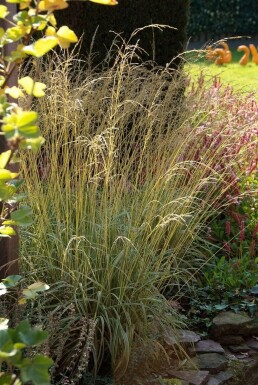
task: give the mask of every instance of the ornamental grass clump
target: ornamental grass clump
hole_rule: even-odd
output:
[[[109,355],[114,375],[118,379],[127,368],[134,342],[149,339],[154,326],[177,328],[181,325],[180,317],[165,298],[164,291],[176,292],[192,278],[207,256],[205,241],[201,237],[209,219],[219,207],[220,198],[226,193],[232,164],[238,159],[238,152],[227,158],[224,169],[218,170],[214,166],[226,150],[236,143],[247,127],[244,122],[229,134],[227,130],[236,117],[223,102],[220,114],[220,95],[209,93],[203,99],[203,90],[182,94],[185,78],[169,69],[155,68],[147,70],[144,64],[132,64],[132,57],[136,55],[134,47],[128,47],[120,51],[114,65],[100,73],[89,70],[75,58],[68,56],[64,65],[55,55],[39,72],[49,91],[44,99],[38,101],[34,107],[40,112],[42,132],[46,140],[40,155],[26,154],[23,161],[28,198],[37,218],[30,231],[25,232],[22,246],[23,270],[39,279],[44,278],[55,290],[42,309],[46,311],[64,300],[63,291],[65,286],[67,306],[73,302],[76,316],[93,318],[95,325],[93,357],[96,367]],[[221,139],[220,146],[207,146],[200,159],[196,157],[197,146],[205,135],[217,138],[218,120]],[[216,121],[211,120],[215,110]],[[25,165],[29,161],[31,166],[29,170]],[[67,354],[73,355],[72,348]]]

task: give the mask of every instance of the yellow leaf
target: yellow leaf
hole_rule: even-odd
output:
[[[66,26],[62,26],[57,32],[56,35],[58,39],[59,45],[64,49],[69,47],[71,43],[76,43],[78,40],[77,36],[75,34],[71,29]]]
[[[47,18],[49,22],[52,26],[56,26],[57,24],[56,18],[55,17],[53,13],[51,13]]]
[[[89,0],[89,1],[100,4],[104,5],[108,5],[113,6],[118,4],[119,3],[115,0]]]
[[[4,19],[9,13],[9,12],[6,6],[2,5],[0,5],[0,19]]]
[[[47,36],[49,37],[45,37],[38,40],[34,43],[30,45],[24,47],[23,50],[26,54],[31,55],[36,57],[40,57],[44,55],[52,49],[58,44],[58,40],[56,37],[52,36]]]
[[[11,179],[13,179],[19,174],[17,173],[12,173],[12,172],[8,170],[3,168],[4,169],[0,169],[0,179],[3,183],[3,181],[7,181]]]
[[[46,29],[45,34],[45,36],[56,36],[56,31],[54,27],[50,26]]]
[[[44,90],[46,87],[46,85],[42,83],[39,82],[35,82],[31,77],[27,76],[28,77],[24,77],[18,80],[19,86],[20,84],[28,95],[32,95],[36,97],[43,97],[45,94]]]
[[[65,0],[43,0],[39,2],[39,10],[42,11],[53,11],[67,8],[68,6],[67,1]]]
[[[71,29],[66,26],[61,26],[57,32],[57,37],[68,41],[72,43],[76,43],[78,40],[77,36],[75,34]]]
[[[14,229],[12,227],[8,226],[1,226],[0,229],[0,234],[1,234],[8,237],[12,235],[15,235],[16,233]]]
[[[22,91],[22,90],[15,86],[14,86],[10,88],[6,88],[5,90],[5,94],[11,95],[10,96],[14,99],[18,99],[20,97],[24,97],[24,95]]]
[[[10,158],[11,154],[11,150],[7,150],[9,151],[2,152],[0,155],[0,169],[4,169],[6,166]]]
[[[19,305],[23,305],[26,304],[27,300],[25,297],[23,297],[19,299],[18,302]]]

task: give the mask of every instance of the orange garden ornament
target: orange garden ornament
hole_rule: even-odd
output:
[[[215,64],[220,65],[224,64],[225,62],[225,50],[221,48],[218,48],[214,50],[214,52],[216,55],[216,57]]]
[[[244,54],[240,60],[239,63],[241,65],[247,65],[249,61],[250,53],[250,51],[248,47],[244,45],[242,45],[238,47],[237,51],[240,52],[244,52]]]
[[[218,45],[221,45],[223,48],[225,52],[224,53],[223,63],[230,63],[232,59],[232,54],[227,43],[223,41]]]
[[[256,64],[258,64],[258,54],[257,49],[254,44],[250,44],[249,47],[252,54],[252,62]]]

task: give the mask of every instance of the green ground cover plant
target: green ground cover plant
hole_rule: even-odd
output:
[[[74,58],[67,56],[64,67],[55,55],[40,72],[49,89],[47,97],[34,104],[41,117],[41,125],[46,142],[39,156],[24,154],[23,165],[30,203],[37,219],[35,223],[24,235],[22,250],[24,271],[39,279],[47,275],[54,292],[42,305],[42,318],[62,304],[65,308],[73,304],[74,313],[67,316],[67,320],[83,317],[93,319],[96,324],[91,363],[97,370],[108,357],[114,378],[118,381],[129,365],[134,343],[151,339],[153,321],[160,328],[181,326],[182,320],[164,296],[168,293],[178,293],[182,287],[187,286],[210,255],[208,242],[203,235],[211,217],[223,207],[222,200],[232,183],[229,178],[232,167],[240,159],[248,159],[250,145],[243,146],[240,155],[236,148],[240,140],[255,124],[246,121],[240,113],[241,103],[253,104],[252,96],[244,98],[240,95],[233,97],[230,93],[224,94],[216,81],[207,89],[201,80],[190,88],[186,95],[178,94],[186,77],[174,76],[174,81],[167,82],[170,69],[154,68],[148,71],[144,64],[132,64],[132,57],[138,53],[129,45],[117,58],[114,66],[96,74]],[[68,361],[75,353],[71,345],[70,350],[63,353]],[[35,166],[27,172],[25,167],[28,161]],[[237,116],[233,109],[233,101],[239,109]]]

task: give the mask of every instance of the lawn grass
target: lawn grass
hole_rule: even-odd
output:
[[[223,86],[231,85],[236,91],[255,92],[258,98],[258,66],[251,61],[251,55],[250,58],[250,62],[245,66],[240,65],[238,62],[242,56],[242,52],[238,52],[234,49],[233,54],[232,62],[230,64],[226,64],[219,66],[212,62],[205,61],[204,52],[191,52],[187,53],[186,58],[187,61],[185,67],[186,72],[194,79],[198,77],[201,71],[204,73],[207,81],[209,84],[209,77],[211,82],[213,77],[218,75],[220,79]]]

